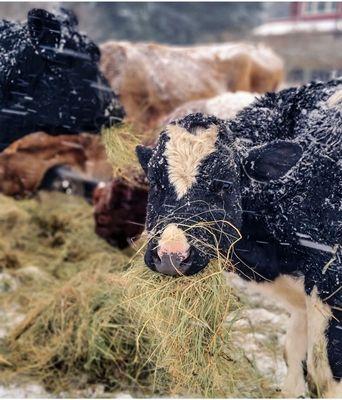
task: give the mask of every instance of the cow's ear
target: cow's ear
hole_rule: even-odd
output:
[[[139,162],[141,165],[145,173],[146,174],[147,174],[148,168],[148,164],[152,156],[152,154],[153,150],[150,148],[145,146],[139,145],[136,148],[136,152]]]
[[[61,23],[55,15],[46,11],[42,9],[31,9],[28,14],[28,24],[29,32],[31,36],[38,45],[42,51],[53,51],[54,48],[58,47],[60,42],[61,36]]]
[[[71,9],[67,9],[63,7],[60,7],[59,9],[59,13],[64,23],[65,23],[72,27],[77,27],[79,23],[78,19],[76,15]]]
[[[286,141],[279,141],[267,145],[252,149],[244,162],[244,167],[245,171],[250,178],[260,181],[266,181],[279,179],[287,173],[298,161],[301,157],[303,152],[301,146],[295,143]]]

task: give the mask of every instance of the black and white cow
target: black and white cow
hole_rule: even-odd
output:
[[[122,120],[124,114],[117,98],[110,88],[106,80],[99,70],[98,64],[100,57],[99,48],[84,35],[77,32],[77,18],[72,12],[61,9],[60,14],[56,15],[41,9],[33,9],[28,14],[27,23],[23,24],[0,20],[0,150],[6,147],[12,142],[26,134],[41,130],[51,134],[90,132],[99,132],[102,125]]]
[[[307,362],[308,382],[321,396],[342,397],[342,257],[341,247],[342,231],[342,78],[325,83],[316,83],[265,95],[239,113],[234,120],[227,122],[195,113],[172,123],[162,132],[155,149],[139,146],[136,152],[150,183],[146,228],[150,238],[144,260],[151,269],[168,275],[195,274],[207,266],[210,260],[220,256],[232,258],[235,271],[261,291],[284,303],[291,315],[285,351],[288,370],[283,392],[288,396],[302,396],[306,389],[303,366]],[[229,255],[232,243],[234,249]]]

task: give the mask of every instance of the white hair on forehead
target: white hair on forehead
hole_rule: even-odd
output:
[[[168,175],[170,183],[174,186],[178,199],[183,197],[196,181],[199,167],[203,159],[215,151],[215,144],[218,132],[217,126],[211,124],[207,129],[200,127],[196,128],[194,134],[190,133],[184,128],[178,125],[168,125],[166,130],[169,140],[166,145],[165,154],[168,164]]]
[[[176,224],[170,223],[172,224],[167,225],[163,231],[158,242],[158,247],[161,253],[165,252],[168,253],[177,253],[175,254],[188,253],[190,246],[183,230],[179,228]]]
[[[331,95],[327,101],[327,103],[328,107],[334,107],[338,105],[342,106],[342,91],[341,86],[339,86],[337,91]]]

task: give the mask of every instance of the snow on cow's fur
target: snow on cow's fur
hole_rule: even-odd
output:
[[[51,134],[90,132],[99,132],[102,125],[122,120],[124,112],[116,97],[99,69],[100,52],[98,47],[86,36],[77,31],[77,18],[72,12],[61,9],[60,13],[55,15],[42,9],[32,9],[28,14],[28,22],[22,24],[4,20],[0,21],[0,149],[7,147],[10,143],[26,134],[41,130]]]
[[[302,364],[307,361],[309,386],[328,396],[342,396],[342,254],[341,250],[342,228],[342,168],[341,161],[342,139],[342,78],[326,83],[317,83],[267,94],[239,113],[234,120],[226,122],[199,114],[194,114],[172,123],[163,131],[154,149],[138,147],[137,154],[150,182],[146,227],[151,237],[145,257],[146,264],[154,270],[172,275],[197,273],[216,257],[218,248],[221,255],[226,256],[231,245],[235,243],[232,258],[237,273],[260,290],[282,301],[291,313],[286,350],[288,372],[283,391],[289,396],[304,395],[305,385]],[[242,238],[238,242],[235,227],[239,229]]]

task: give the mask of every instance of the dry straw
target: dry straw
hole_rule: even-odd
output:
[[[163,385],[163,376],[157,372],[165,369],[170,379],[169,395],[181,394],[191,396],[195,395],[203,397],[224,397],[232,393],[232,387],[227,372],[232,370],[233,362],[229,355],[229,329],[224,325],[225,319],[230,310],[236,309],[237,305],[236,297],[232,294],[231,289],[227,286],[220,266],[217,263],[195,277],[167,278],[150,272],[142,265],[136,266],[128,271],[125,276],[128,282],[134,282],[128,286],[126,297],[129,311],[136,319],[142,327],[140,334],[148,333],[148,337],[153,338],[153,350],[149,357],[157,367],[153,376],[153,386],[157,388]]]
[[[136,394],[182,394],[208,397],[217,396],[226,396],[234,392],[234,381],[229,376],[236,368],[237,375],[242,374],[230,356],[229,329],[223,324],[228,311],[237,307],[236,297],[232,295],[219,268],[213,267],[193,278],[182,277],[178,279],[167,278],[154,274],[141,264],[141,259],[125,272],[90,270],[79,274],[66,284],[35,304],[26,318],[12,333],[8,341],[10,351],[6,356],[9,363],[14,366],[17,373],[28,373],[41,381],[50,389],[55,391],[66,390],[81,376],[87,374],[86,383],[103,382],[110,389],[129,390]]]

